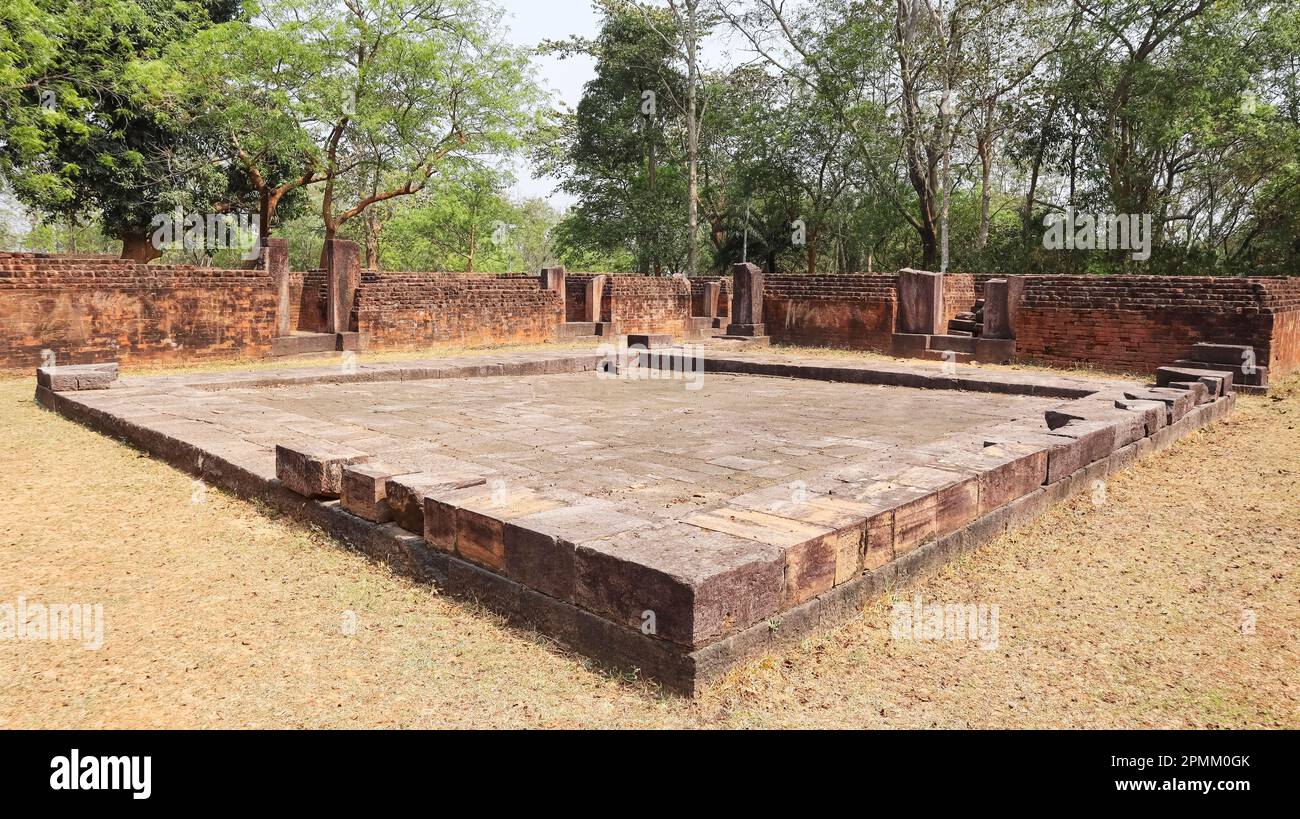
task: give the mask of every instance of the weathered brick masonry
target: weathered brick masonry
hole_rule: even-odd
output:
[[[1283,375],[1300,367],[1300,279],[1203,277],[1158,277],[1032,276],[1027,278],[1015,329],[1017,358],[1059,365],[1091,364],[1111,369],[1150,372],[1162,364],[1185,356],[1193,343],[1202,341],[1254,345],[1258,363],[1268,365],[1273,376]]]
[[[264,269],[236,270],[138,264],[117,258],[0,252],[0,367],[28,368],[41,364],[41,350],[52,349],[57,363],[72,363],[164,361],[266,354],[274,334],[277,298],[270,275]]]
[[[614,323],[622,333],[670,333],[676,335],[684,335],[692,309],[692,285],[683,278],[666,276],[645,276],[630,274],[601,274],[606,276],[600,313],[600,321]],[[582,321],[586,287],[595,273],[567,273],[566,321]]]
[[[362,274],[354,315],[354,328],[366,336],[372,348],[416,348],[438,343],[531,343],[552,340],[563,309],[558,294],[540,287],[536,276],[513,276],[420,272],[366,272]]]
[[[291,275],[291,327],[301,331],[314,332],[324,332],[327,324],[328,290],[327,272],[323,269],[315,269]]]
[[[140,264],[102,256],[0,253],[0,367],[27,368],[39,363],[42,349],[54,350],[57,361],[67,363],[164,361],[266,354],[276,330],[277,287],[265,269],[235,270]],[[1185,356],[1195,341],[1250,345],[1275,378],[1300,369],[1300,278],[1027,276],[1016,322],[1016,358],[1056,365],[1089,364],[1109,369],[1147,372]],[[582,320],[590,273],[569,273],[565,304],[532,275],[366,272],[361,278],[349,327],[364,333],[375,348],[417,348],[439,343],[543,342],[554,338],[558,322]],[[776,342],[889,351],[898,316],[897,275],[768,275],[763,314],[767,334]],[[721,281],[719,312],[725,318],[730,302],[731,279],[606,275],[599,320],[613,323],[619,332],[687,334],[691,315],[701,315],[704,282]],[[303,332],[325,330],[329,287],[326,271],[313,270],[290,275],[289,327]],[[990,275],[952,274],[944,280],[944,316],[971,309]]]
[[[764,320],[767,332],[775,342],[881,350],[889,350],[897,309],[897,276],[859,274],[837,275],[770,275],[766,278],[764,302]]]
[[[976,276],[971,274],[947,274],[944,278],[944,299],[943,322],[945,326],[961,312],[971,311],[976,300],[982,292],[982,282],[978,281]]]
[[[698,276],[689,279],[691,290],[691,315],[696,316],[706,316],[703,300],[705,283],[716,282],[720,285],[716,316],[721,317],[729,317],[732,294],[732,280],[730,276]]]

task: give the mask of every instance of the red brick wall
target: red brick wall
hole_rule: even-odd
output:
[[[691,315],[696,316],[704,316],[703,295],[704,284],[710,282],[720,283],[717,316],[727,318],[730,314],[730,305],[732,293],[732,280],[730,276],[697,276],[689,280],[691,288]]]
[[[532,343],[552,340],[563,309],[557,292],[542,289],[536,276],[500,276],[481,274],[418,272],[367,272],[363,272],[355,310],[356,328],[367,336],[371,348],[414,348],[443,343]]]
[[[889,350],[897,311],[897,277],[867,274],[815,275],[768,275],[765,280],[764,321],[768,335],[775,341],[784,343],[880,350]]]
[[[230,270],[185,266],[143,265],[114,258],[22,253],[0,253],[0,367],[24,369],[40,365],[42,349],[54,350],[56,362],[69,363],[168,361],[266,354],[275,331],[276,294],[272,279],[264,269]]]
[[[565,321],[576,322],[582,321],[585,314],[586,287],[591,278],[597,274],[578,272],[579,273],[569,272],[566,277]]]
[[[959,312],[973,312],[974,303],[978,297],[975,275],[969,274],[951,274],[945,274],[943,283],[944,293],[944,331],[946,332],[947,322],[955,318]]]
[[[1300,278],[1290,278],[1256,279],[1265,292],[1262,307],[1274,318],[1268,352],[1256,349],[1257,362],[1269,366],[1271,376],[1280,376],[1300,370]]]
[[[1300,310],[1300,288],[1294,280],[1226,277],[1030,276],[1027,280],[1016,325],[1017,358],[1055,365],[1088,364],[1116,370],[1147,372],[1187,355],[1192,344],[1198,341],[1254,345],[1259,363],[1269,362],[1278,376],[1296,368],[1299,342],[1295,334],[1296,311]]]
[[[625,275],[615,275],[607,277],[601,317],[615,323],[621,333],[667,333],[677,336],[685,334],[691,311],[691,286],[684,277]]]
[[[328,296],[328,281],[327,272],[323,269],[313,269],[294,276],[291,280],[291,303],[297,310],[291,310],[291,328],[308,332],[324,332],[327,326]],[[297,290],[292,289],[292,283],[297,277],[301,277]]]

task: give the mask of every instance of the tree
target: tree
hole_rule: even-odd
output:
[[[237,153],[246,158],[250,176],[260,176],[263,202],[288,189],[322,183],[318,205],[326,240],[333,239],[346,224],[380,203],[419,193],[436,173],[457,159],[499,157],[521,148],[524,133],[534,121],[540,95],[524,52],[505,43],[499,34],[501,11],[477,0],[349,0],[340,7],[329,0],[272,0],[254,21],[230,27],[217,41],[228,46],[242,72],[228,94],[254,101],[246,110],[235,115],[235,138],[252,133],[248,146],[239,141]],[[280,137],[290,134],[288,156],[298,158],[292,173],[271,174],[261,169],[268,158],[285,157]],[[247,127],[267,109],[272,113],[263,128]]]
[[[153,217],[184,201],[203,201],[223,195],[224,175],[204,168],[213,146],[213,134],[167,103],[174,90],[159,62],[168,46],[241,12],[237,0],[178,1],[80,0],[48,4],[16,0],[0,15],[0,102],[4,115],[0,123],[0,170],[11,183],[16,196],[29,208],[59,220],[97,212],[107,232],[123,241],[123,256],[146,262],[160,252],[149,243],[149,227]]]
[[[576,111],[564,115],[555,139],[543,141],[533,156],[541,168],[560,177],[560,189],[579,197],[578,205],[564,218],[557,235],[563,256],[573,260],[628,252],[638,271],[660,273],[665,265],[680,270],[677,259],[690,256],[688,234],[663,215],[685,209],[690,188],[680,169],[685,160],[680,134],[685,132],[675,100],[684,100],[686,80],[674,62],[675,21],[665,10],[641,7],[619,0],[604,0],[597,6],[603,17],[601,30],[594,40],[578,38],[544,44],[543,51],[563,57],[582,54],[595,58],[595,77],[587,83]]]

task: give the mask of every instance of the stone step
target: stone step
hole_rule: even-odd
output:
[[[981,328],[981,324],[973,320],[953,319],[948,322],[948,328],[950,332],[959,330],[977,334]]]
[[[688,320],[687,329],[687,337],[692,340],[716,337],[725,333],[725,329],[720,326],[718,319],[703,317],[692,317]]]
[[[890,354],[901,357],[943,361],[943,351],[952,351],[958,355],[957,362],[973,360],[986,363],[1009,363],[1015,355],[1015,341],[1010,339],[989,339],[953,334],[942,335],[902,334],[892,334]]]
[[[1165,387],[1174,382],[1187,382],[1202,381],[1216,395],[1222,395],[1232,392],[1233,376],[1232,371],[1212,370],[1200,368],[1167,366],[1156,368],[1157,387]]]
[[[933,351],[951,351],[974,354],[976,350],[976,339],[970,336],[951,334],[943,336],[937,335],[928,337],[927,349]]]
[[[339,340],[336,333],[300,333],[294,335],[272,338],[270,354],[273,357],[282,357],[337,352]]]
[[[567,340],[603,337],[611,334],[611,328],[608,322],[562,322],[557,329],[557,338]]]
[[[1191,360],[1239,366],[1243,363],[1245,353],[1249,351],[1253,353],[1253,347],[1249,345],[1239,345],[1201,342],[1192,345],[1188,359]]]
[[[954,363],[969,363],[975,360],[975,355],[971,353],[960,352],[949,350],[926,350],[921,354],[920,358],[924,360],[939,361],[944,361]]]
[[[1256,366],[1253,373],[1242,373],[1241,363],[1226,363],[1181,359],[1174,362],[1174,366],[1208,370],[1213,370],[1233,373],[1234,386],[1241,385],[1266,387],[1268,383],[1268,368],[1264,366]]]

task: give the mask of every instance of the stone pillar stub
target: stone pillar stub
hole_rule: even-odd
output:
[[[898,275],[898,332],[909,334],[944,334],[943,274],[909,269],[901,269]]]
[[[1012,338],[1009,309],[1009,287],[1007,279],[991,279],[984,282],[983,295],[984,301],[982,334],[984,338],[1007,339]]]
[[[595,275],[586,284],[583,321],[588,322],[601,322],[601,309],[606,279],[606,275]]]
[[[326,332],[335,333],[349,332],[351,317],[356,290],[360,282],[359,247],[356,242],[338,239],[327,242],[327,270],[328,301],[326,313]]]
[[[740,336],[765,336],[763,321],[764,273],[753,263],[738,263],[732,266],[733,278],[731,320],[726,330],[727,335]]]
[[[564,304],[566,296],[566,271],[564,266],[542,268],[540,276],[541,289],[554,291],[559,294],[561,304]]]
[[[721,290],[721,284],[718,282],[705,282],[702,286],[702,304],[701,308],[703,317],[714,318],[718,317],[718,308]]]
[[[1028,279],[1022,275],[1006,276],[1008,286],[1007,303],[1008,328],[1009,332],[1008,338],[1016,339],[1017,329],[1017,318],[1021,301]]]
[[[285,337],[291,335],[293,328],[291,324],[291,292],[290,273],[287,238],[268,238],[264,249],[267,271],[270,275],[277,294],[275,337]]]

